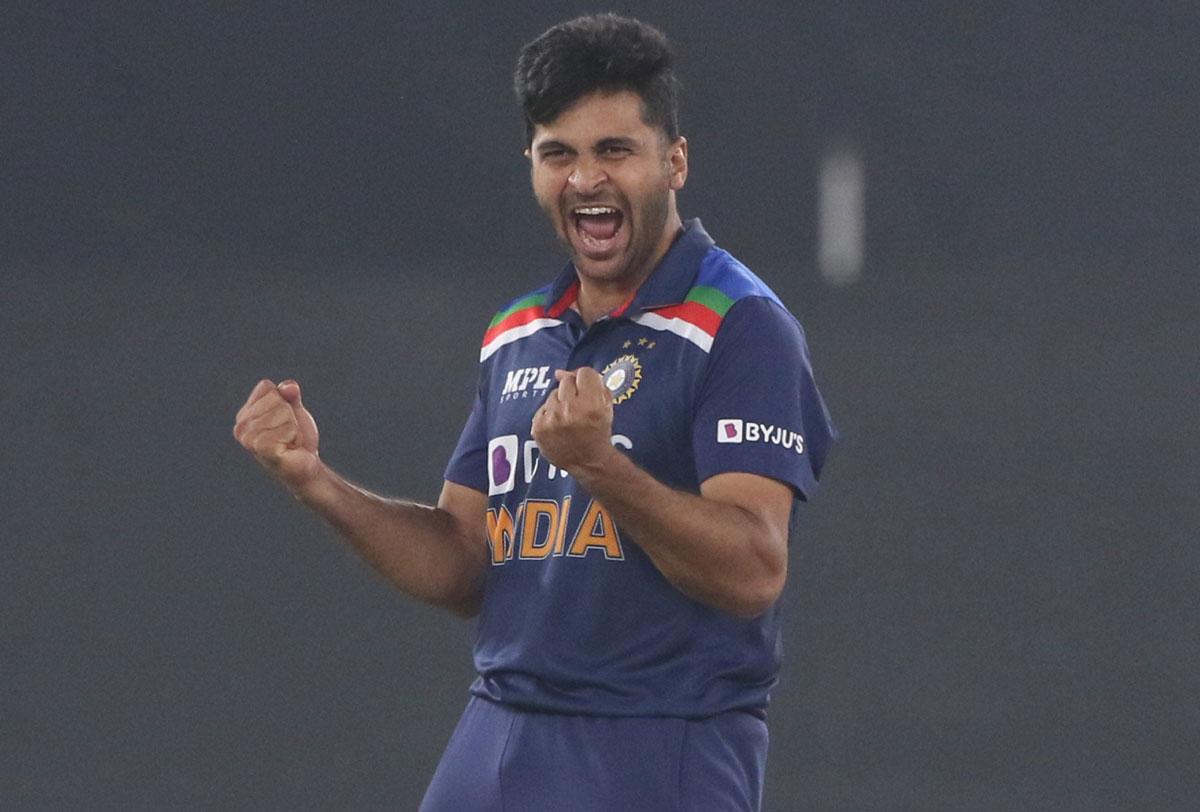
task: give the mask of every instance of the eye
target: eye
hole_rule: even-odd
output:
[[[539,152],[540,158],[544,163],[558,164],[564,162],[568,157],[568,151],[563,148],[549,148]]]
[[[601,154],[607,157],[623,157],[631,152],[629,147],[617,145],[610,145],[605,147],[601,150]]]

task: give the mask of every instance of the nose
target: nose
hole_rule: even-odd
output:
[[[608,180],[607,174],[595,161],[581,160],[576,164],[567,181],[577,193],[586,195],[595,191]]]

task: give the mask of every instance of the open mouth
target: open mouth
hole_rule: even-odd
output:
[[[623,212],[615,207],[599,205],[575,207],[570,214],[575,230],[586,253],[593,254],[603,254],[613,248],[624,220]]]

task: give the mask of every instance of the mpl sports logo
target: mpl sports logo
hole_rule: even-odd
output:
[[[798,454],[804,454],[804,439],[801,434],[782,427],[735,418],[724,418],[717,421],[717,442],[724,444],[759,443],[771,444],[794,450]]]
[[[500,402],[539,395],[552,386],[553,382],[549,366],[542,366],[511,370],[505,372],[505,381],[500,398]]]

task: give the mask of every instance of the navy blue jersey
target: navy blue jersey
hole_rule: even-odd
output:
[[[786,482],[802,500],[813,494],[834,430],[813,378],[802,328],[771,290],[729,253],[716,247],[698,221],[693,219],[631,301],[587,327],[572,306],[579,286],[571,265],[551,284],[516,300],[498,314],[484,336],[477,399],[446,472],[446,479],[489,494],[487,533],[492,556],[477,630],[475,695],[516,706],[571,713],[699,718],[735,709],[763,712],[780,663],[778,607],[753,620],[739,618],[694,600],[669,583],[628,533],[564,471],[541,459],[530,432],[533,415],[554,382],[553,370],[590,366],[598,371],[614,397],[613,445],[666,485],[695,494],[707,478],[726,472],[750,472]]]

